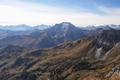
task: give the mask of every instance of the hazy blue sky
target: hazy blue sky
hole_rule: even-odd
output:
[[[53,24],[63,22],[71,22],[74,24],[83,26],[90,25],[110,24],[120,24],[120,0],[0,0],[0,24],[6,25],[11,24],[27,24],[31,25],[44,24]]]

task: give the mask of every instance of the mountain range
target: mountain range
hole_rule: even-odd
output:
[[[4,30],[17,31],[31,31],[36,29],[43,30],[51,27],[48,25],[40,24],[42,25],[30,26],[25,24],[21,24],[19,25],[3,25],[5,26],[1,25],[0,26],[0,30]]]
[[[109,25],[93,27],[91,29],[91,26],[86,28],[78,27],[72,24],[67,22],[62,22],[64,23],[56,24],[43,30],[37,30],[39,29],[31,30],[29,34],[15,35],[10,34],[0,39],[0,48],[1,46],[0,53],[0,80],[119,80],[120,78],[120,30],[119,25],[109,26]],[[11,31],[15,34],[17,32]]]
[[[52,26],[43,25],[39,25],[34,27],[32,27],[25,25],[9,26],[0,27],[0,46],[1,48],[6,47],[10,45],[21,46],[21,47],[34,48],[48,48],[53,47],[59,44],[63,43],[67,41],[72,41],[88,36],[93,35],[97,32],[99,32],[105,30],[114,29],[119,30],[120,28],[119,28],[120,26],[118,25],[113,25],[107,26],[109,25],[101,26],[95,26],[91,28],[91,26],[87,27],[77,27],[74,25],[68,22],[64,22],[62,23],[56,24]]]
[[[57,24],[53,26],[50,28],[45,29],[43,30],[39,30],[37,29],[29,31],[30,30],[24,31],[12,31],[13,33],[12,35],[12,32],[10,36],[9,32],[9,30],[6,34],[8,33],[7,37],[5,37],[1,39],[0,40],[0,47],[7,47],[9,45],[15,45],[23,47],[32,48],[44,48],[53,47],[57,45],[66,41],[71,41],[76,40],[80,38],[85,36],[87,34],[86,30],[81,29],[76,27],[72,24],[71,23],[63,22],[64,23]],[[6,33],[2,33],[4,34]]]

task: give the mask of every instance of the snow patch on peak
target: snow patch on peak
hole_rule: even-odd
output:
[[[64,25],[65,27],[71,25],[68,23],[63,23],[63,27]]]
[[[99,59],[101,55],[102,49],[103,48],[98,48],[96,51],[96,56],[95,54],[96,59]]]

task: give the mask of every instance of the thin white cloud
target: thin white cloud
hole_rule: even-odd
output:
[[[111,15],[120,16],[120,8],[116,8],[110,7],[100,6],[98,9],[102,12],[108,15]]]
[[[68,22],[72,22],[73,24],[85,26],[87,25],[91,25],[108,24],[119,24],[120,22],[120,18],[119,11],[120,9],[112,9],[113,11],[115,10],[114,14],[113,15],[111,11],[109,11],[111,10],[105,7],[103,8],[104,7],[98,8],[102,11],[110,15],[98,15],[90,12],[86,12],[80,11],[79,12],[66,9],[58,7],[42,5],[40,4],[24,3],[18,0],[14,0],[14,3],[13,3],[6,1],[2,1],[0,4],[0,24],[6,25],[11,24],[27,24],[31,25],[44,24],[53,24],[66,21]]]

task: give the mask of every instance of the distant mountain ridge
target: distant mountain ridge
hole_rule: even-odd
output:
[[[36,29],[41,30],[43,30],[51,27],[48,25],[42,25],[30,26],[25,24],[21,24],[19,25],[8,25],[4,26],[0,25],[0,29],[3,30],[17,31],[31,31]]]
[[[35,29],[42,30],[50,28],[55,25],[46,25],[44,24],[32,26],[24,24],[20,24],[18,25],[0,25],[0,30],[6,30],[17,31],[21,31],[34,30]],[[109,27],[115,29],[120,29],[120,25],[111,24],[109,25],[102,25],[96,26],[92,25],[88,26],[82,26],[84,27],[80,26],[76,26],[78,27],[86,30],[92,30],[97,28],[101,28],[105,29]],[[69,22],[63,22],[61,23],[65,26],[67,26],[67,23],[71,24],[72,26],[73,24]],[[57,24],[56,23],[56,25],[57,25]],[[74,26],[75,26],[75,25],[74,24]],[[63,26],[63,28],[64,28],[64,27]]]
[[[64,43],[66,41],[71,41],[76,40],[85,36],[86,36],[87,32],[87,31],[76,27],[72,24],[67,22],[62,22],[64,23],[57,24],[51,27],[44,30],[36,30],[32,31],[29,35],[21,35],[9,36],[0,40],[0,47],[4,46],[3,47],[10,45],[18,45],[23,47],[36,48],[44,48],[53,47],[61,43]]]
[[[7,26],[1,26],[0,29],[0,47],[5,47],[9,45],[14,45],[23,47],[32,48],[48,48],[56,46],[59,44],[69,41],[72,41],[80,39],[85,37],[88,36],[96,35],[96,34],[105,30],[111,30],[115,29],[116,30],[120,30],[120,25],[109,25],[93,26],[81,27],[77,27],[71,23],[69,22],[64,22],[50,26],[48,25],[39,25],[32,27],[34,26],[29,26],[24,24],[18,25],[14,26],[16,25],[11,26],[13,25]]]

